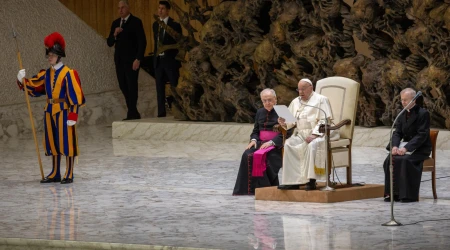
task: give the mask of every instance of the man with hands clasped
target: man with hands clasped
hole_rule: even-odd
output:
[[[77,137],[75,125],[78,119],[78,108],[85,105],[85,100],[77,71],[71,69],[63,64],[61,58],[66,56],[65,51],[65,41],[61,34],[55,32],[45,37],[44,42],[46,49],[46,57],[51,67],[46,70],[41,70],[37,75],[27,79],[25,69],[20,70],[17,76],[19,88],[27,91],[28,95],[35,97],[45,95],[47,102],[44,114],[44,142],[45,154],[52,157],[53,168],[51,172],[41,183],[61,182],[61,184],[73,183],[73,176],[74,158],[79,154]],[[60,172],[61,155],[66,156],[66,170],[62,179]]]
[[[115,46],[114,58],[116,73],[120,89],[124,96],[127,108],[127,116],[123,120],[131,120],[140,119],[141,116],[137,109],[138,93],[138,80],[140,65],[140,61],[143,59],[147,43],[142,21],[137,17],[131,14],[128,0],[120,0],[118,3],[118,13],[121,16],[112,22],[109,35],[107,39],[107,45],[110,47]]]
[[[428,111],[418,106],[413,99],[417,92],[409,87],[400,92],[402,106],[407,110],[397,119],[396,127],[392,135],[392,154],[393,176],[393,186],[394,200],[404,202],[414,202],[418,201],[419,192],[424,160],[428,158],[431,152],[432,147],[430,137],[430,115]],[[390,157],[388,155],[383,164],[385,175],[385,201],[390,203]],[[390,145],[388,144],[386,148],[388,151]]]

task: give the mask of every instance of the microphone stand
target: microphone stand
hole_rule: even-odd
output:
[[[390,190],[391,210],[391,220],[388,222],[382,224],[382,226],[402,226],[402,224],[396,221],[394,217],[394,205],[393,184],[393,173],[392,152],[392,136],[393,128],[396,123],[396,122],[401,115],[406,111],[407,107],[420,96],[423,94],[420,90],[416,95],[405,107],[397,116],[394,121],[391,127],[390,134],[389,158],[390,164],[389,168],[390,172]]]
[[[392,153],[392,136],[393,128],[397,120],[400,116],[402,114],[403,114],[406,109],[405,107],[399,114],[394,121],[390,131],[389,157],[390,164],[389,168],[390,176],[390,192],[391,212],[391,220],[388,222],[382,224],[382,226],[401,226],[402,224],[396,221],[394,217],[394,211],[393,206],[394,208],[393,181],[393,172]]]
[[[323,112],[324,113],[325,123],[325,133],[326,151],[326,156],[327,154],[326,161],[326,186],[320,189],[322,191],[335,191],[335,189],[329,186],[329,169],[328,154],[329,146],[328,127],[328,119],[324,110],[318,107],[306,104],[302,104],[301,101],[301,99],[299,99],[300,105],[304,105],[309,107],[316,108]]]
[[[390,176],[390,189],[391,215],[391,219],[390,221],[383,224],[381,225],[384,226],[401,226],[402,224],[396,221],[394,217],[394,208],[393,210],[394,204],[393,185],[393,172],[392,153],[392,136],[393,128],[396,123],[397,119],[406,111],[405,107],[397,116],[393,123],[391,127],[390,134],[389,158],[390,164],[389,168]],[[407,108],[412,101],[406,106]]]

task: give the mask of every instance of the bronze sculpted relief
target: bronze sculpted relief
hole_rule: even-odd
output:
[[[179,35],[181,53],[186,52],[177,91],[181,110],[176,113],[190,120],[252,122],[257,108],[262,106],[257,94],[264,88],[274,88],[278,96],[278,103],[287,105],[297,94],[295,90],[298,80],[305,77],[315,81],[330,76],[344,76],[360,82],[361,86],[357,123],[362,126],[390,125],[401,108],[398,100],[401,89],[411,87],[424,92],[423,104],[431,113],[433,126],[450,128],[450,111],[449,107],[450,89],[449,83],[450,47],[450,2],[434,0],[356,0],[352,7],[342,0],[243,0],[239,1],[224,1],[213,7],[194,1],[185,1],[190,7],[185,13],[178,6],[174,8],[182,18],[181,24],[189,31],[187,36]],[[356,52],[353,36],[367,43],[372,53],[370,58]],[[204,27],[198,31],[188,24],[190,20],[198,20]]]

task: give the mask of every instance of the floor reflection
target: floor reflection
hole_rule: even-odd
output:
[[[49,201],[49,199],[43,199],[42,215],[41,213],[40,217],[42,227],[41,231],[46,233],[45,238],[52,240],[77,240],[77,226],[80,213],[78,208],[74,204],[73,198],[74,186],[58,185],[56,186],[48,186],[47,188],[43,188],[41,192],[41,197],[51,195],[51,202],[45,203],[45,201]]]
[[[311,217],[309,218],[297,216],[288,216],[282,216],[284,236],[285,249],[289,250],[294,249],[298,250],[328,249],[333,249],[333,246],[338,246],[342,249],[351,249],[351,236],[350,232],[342,230],[335,231],[336,225],[333,225],[329,218],[319,217]],[[334,241],[340,241],[338,243]]]
[[[253,216],[253,220],[254,234],[248,236],[249,240],[249,244],[255,249],[267,250],[272,249],[282,249],[276,246],[279,244],[277,242],[276,233],[276,229],[279,223],[274,222],[274,220],[280,221],[280,217],[270,218],[264,215],[257,214]]]

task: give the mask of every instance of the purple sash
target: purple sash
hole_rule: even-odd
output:
[[[252,176],[257,177],[261,177],[266,169],[267,168],[266,163],[266,158],[267,152],[268,152],[275,148],[274,146],[270,146],[270,147],[264,149],[260,149],[254,152],[253,157],[253,161]],[[263,141],[268,141],[272,139],[277,136],[280,132],[268,131],[260,131],[260,140]]]

